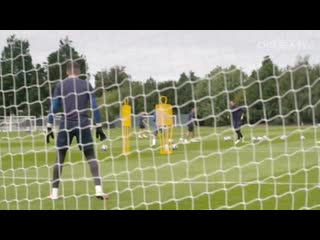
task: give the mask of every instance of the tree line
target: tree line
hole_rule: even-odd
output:
[[[320,90],[320,64],[310,65],[309,56],[297,57],[295,65],[281,68],[274,63],[270,57],[266,56],[262,61],[259,69],[248,74],[235,65],[227,67],[217,66],[204,77],[196,76],[195,72],[182,73],[177,80],[158,81],[151,77],[145,80],[133,80],[124,66],[112,66],[108,69],[103,69],[94,74],[95,82],[95,89],[103,120],[110,122],[117,120],[121,112],[121,105],[128,96],[135,115],[141,112],[152,112],[161,95],[167,96],[168,103],[172,104],[175,114],[188,114],[193,106],[197,107],[198,116],[202,125],[209,126],[222,126],[230,123],[230,114],[228,102],[234,100],[245,109],[246,122],[252,124],[266,123],[273,124],[316,124],[320,116],[320,106],[319,102]],[[77,61],[81,67],[81,78],[87,79],[89,67],[85,56],[80,54],[72,45],[72,41],[67,38],[60,40],[58,49],[48,55],[47,61],[41,64],[33,64],[28,40],[17,39],[14,35],[7,38],[7,44],[1,52],[0,77],[0,116],[21,115],[33,115],[39,117],[47,114],[55,84],[66,77],[66,66],[69,61]]]

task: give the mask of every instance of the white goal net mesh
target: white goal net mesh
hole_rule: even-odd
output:
[[[95,138],[95,127],[92,128],[96,156],[99,162],[104,191],[109,194],[109,201],[96,200],[93,182],[86,159],[76,144],[75,138],[69,149],[64,165],[59,192],[59,200],[48,199],[52,182],[52,170],[55,163],[57,147],[54,141],[46,145],[46,123],[55,86],[65,78],[65,66],[70,59],[80,63],[83,81],[88,78],[85,58],[76,54],[70,42],[61,43],[59,50],[48,57],[48,61],[45,65],[33,64],[26,40],[11,39],[2,50],[0,70],[0,209],[320,209],[320,155],[318,125],[320,117],[320,65],[312,65],[302,60],[294,66],[280,69],[269,58],[265,58],[260,69],[249,75],[235,66],[227,68],[218,67],[205,77],[195,77],[192,73],[183,75],[176,81],[158,82],[152,79],[142,82],[134,80],[119,66],[95,74],[95,92],[107,141],[101,142]],[[158,137],[154,147],[150,139],[154,133],[153,112],[161,96],[166,96],[173,109],[175,120],[173,140],[177,147],[171,155],[161,155]],[[133,122],[130,153],[126,156],[122,152],[121,117],[121,105],[127,97],[131,104]],[[241,131],[244,137],[238,143],[234,127],[234,111],[230,106],[230,101],[234,101],[243,111],[244,117],[241,121]],[[148,121],[147,131],[142,133],[139,124],[141,112],[146,112]],[[188,134],[192,119],[199,123],[193,127],[194,134]],[[53,129],[57,138],[59,116]],[[195,118],[190,117],[192,107],[196,109]],[[107,151],[102,149],[102,145],[107,145]]]

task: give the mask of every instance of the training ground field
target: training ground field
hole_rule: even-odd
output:
[[[0,133],[0,209],[192,209],[320,209],[320,147],[317,143],[319,134],[317,127],[305,126],[299,130],[295,127],[269,127],[267,132],[264,126],[244,127],[243,132],[247,141],[235,147],[233,141],[224,142],[224,136],[234,136],[231,128],[199,128],[196,132],[201,141],[185,145],[179,144],[179,148],[170,156],[160,155],[158,146],[151,149],[149,139],[139,140],[136,135],[132,135],[131,148],[132,153],[126,157],[121,154],[122,148],[120,129],[106,130],[108,151],[101,151],[102,143],[97,143],[96,151],[100,163],[105,193],[109,193],[110,199],[105,202],[94,198],[94,187],[88,165],[74,142],[65,161],[60,188],[60,198],[55,201],[48,199],[52,174],[52,168],[55,161],[55,143],[45,144],[45,132],[24,133]],[[268,135],[270,141],[251,143],[251,137]],[[174,140],[178,143],[181,133],[186,133],[186,128],[176,128]],[[284,129],[288,138],[283,142],[279,137],[284,134]],[[301,134],[305,136],[305,140],[300,140]]]

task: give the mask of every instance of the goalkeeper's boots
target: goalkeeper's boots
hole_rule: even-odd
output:
[[[101,200],[105,200],[109,199],[109,196],[107,194],[101,193],[96,193],[96,197]]]
[[[58,198],[58,189],[57,188],[53,188],[51,191],[51,195],[50,193],[49,198],[52,200],[57,200]]]
[[[51,200],[57,200],[58,198],[58,196],[56,195],[50,194],[49,197]]]

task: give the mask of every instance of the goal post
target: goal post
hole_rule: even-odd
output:
[[[27,132],[36,131],[37,129],[37,120],[36,116],[16,116],[12,115],[7,117],[4,116],[0,116],[0,127],[1,131],[6,132]]]

